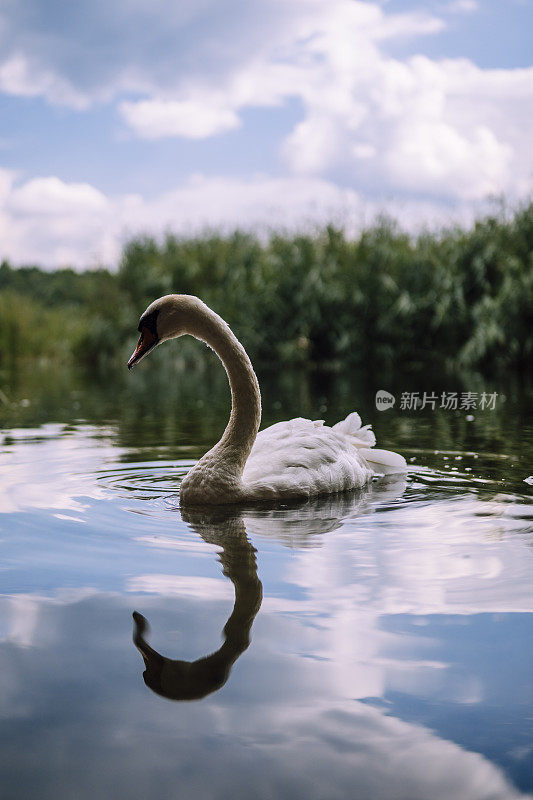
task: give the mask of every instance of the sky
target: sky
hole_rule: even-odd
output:
[[[510,208],[531,198],[533,183],[531,128],[533,107],[532,0],[262,0],[80,0],[0,0],[0,256],[15,264],[36,263],[46,267],[116,267],[124,242],[133,235],[172,232],[187,235],[207,229],[303,230],[330,221],[354,233],[381,213],[390,215],[409,231],[470,221],[505,201]]]

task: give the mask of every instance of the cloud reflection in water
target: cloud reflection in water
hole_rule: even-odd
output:
[[[390,483],[374,484],[369,491],[282,509],[249,509],[230,519],[189,518],[187,529],[179,516],[136,496],[126,502],[76,476],[76,492],[87,506],[75,510],[93,525],[107,520],[108,528],[93,532],[92,550],[71,531],[90,527],[52,516],[68,503],[39,497],[23,541],[6,527],[4,537],[15,558],[21,546],[47,560],[50,584],[38,585],[31,560],[18,576],[19,593],[0,596],[0,726],[3,737],[0,766],[6,797],[65,798],[113,797],[146,798],[157,788],[158,797],[249,798],[251,786],[257,798],[383,798],[387,800],[505,799],[523,796],[510,782],[517,777],[530,788],[525,718],[533,715],[529,673],[531,653],[525,637],[533,602],[530,577],[532,554],[525,537],[508,536],[505,517],[479,516],[484,504],[472,494],[423,502],[423,496]],[[169,649],[194,664],[198,655],[211,651],[225,623],[222,646],[213,652],[215,670],[196,674],[186,690],[196,702],[174,703],[147,691],[140,679],[138,656],[131,644],[130,613],[136,607],[154,624],[153,642],[137,642],[149,656],[152,648],[169,672],[152,687],[178,699],[187,662],[170,658]],[[77,574],[72,565],[85,552],[86,572]],[[216,570],[216,550],[227,580],[223,582]],[[449,719],[464,720],[464,729],[450,727]],[[99,583],[104,570],[114,582]],[[232,582],[237,596],[231,612]],[[266,594],[259,614],[262,582]],[[101,456],[114,457],[111,445]]]

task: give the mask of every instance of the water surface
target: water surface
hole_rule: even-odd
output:
[[[486,386],[500,395],[494,412],[375,410],[375,389],[414,390],[416,379],[398,378],[396,387],[367,376],[263,376],[265,424],[299,414],[335,422],[357,406],[376,429],[380,444],[403,451],[411,467],[407,478],[377,480],[365,490],[302,504],[210,512],[180,512],[177,498],[181,477],[223,429],[229,401],[224,376],[218,369],[166,376],[151,368],[128,377],[91,379],[49,369],[4,376],[0,414],[0,550],[0,780],[4,798],[299,798],[469,799],[525,797],[533,793],[533,541],[529,451],[533,439],[524,387]],[[442,378],[448,391],[472,388],[456,380]]]

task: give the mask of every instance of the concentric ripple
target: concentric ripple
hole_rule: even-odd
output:
[[[149,500],[161,499],[178,493],[180,483],[193,462],[184,462],[159,461],[155,462],[136,462],[97,471],[96,477],[100,485],[124,498],[132,499]]]

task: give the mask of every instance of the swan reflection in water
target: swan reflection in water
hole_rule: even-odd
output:
[[[178,701],[198,700],[221,689],[228,680],[233,665],[249,646],[251,639],[251,628],[262,603],[262,585],[257,574],[256,551],[247,537],[247,529],[252,535],[274,537],[289,547],[306,547],[320,544],[319,535],[338,529],[344,520],[372,510],[373,506],[399,498],[405,488],[405,479],[396,476],[382,479],[363,489],[310,499],[303,504],[270,507],[255,507],[251,510],[241,511],[224,507],[180,510],[183,520],[208,543],[222,548],[219,557],[224,574],[234,584],[235,598],[233,610],[223,630],[224,642],[218,650],[195,661],[172,659],[162,655],[149,645],[145,637],[149,624],[142,614],[133,611],[134,627],[133,640],[145,663],[144,681],[151,690],[166,698]]]
[[[219,558],[225,575],[234,584],[235,600],[233,610],[223,630],[224,642],[218,650],[203,658],[193,661],[173,660],[161,655],[147,643],[144,635],[147,629],[147,620],[140,614],[134,611],[134,643],[142,655],[146,668],[143,674],[146,685],[156,693],[171,700],[198,700],[220,689],[227,682],[232,666],[238,658],[249,646],[251,627],[262,603],[262,585],[257,574],[256,551],[247,538],[244,522],[241,515],[226,508],[182,511],[182,518],[208,543],[222,548]]]

